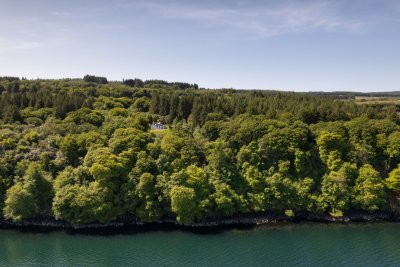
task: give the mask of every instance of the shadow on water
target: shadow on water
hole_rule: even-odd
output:
[[[312,227],[332,224],[345,226],[366,225],[390,223],[386,221],[363,222],[345,222],[341,223],[323,222],[315,222],[298,220],[290,222],[286,222],[270,223],[261,225],[253,224],[234,224],[214,226],[196,227],[187,226],[174,224],[175,223],[149,223],[142,225],[109,226],[102,227],[80,228],[58,227],[36,226],[27,225],[21,226],[0,224],[0,230],[12,230],[24,233],[35,233],[44,234],[61,231],[71,235],[94,235],[103,236],[126,235],[132,235],[155,232],[174,232],[178,231],[201,235],[211,235],[222,234],[231,231],[243,231],[254,230],[255,228],[260,229],[278,230],[283,228],[288,229],[296,228],[301,226]]]
[[[107,227],[81,228],[77,229],[73,228],[57,227],[35,226],[26,226],[4,225],[0,225],[0,230],[12,230],[24,233],[35,233],[44,234],[61,231],[71,235],[98,235],[102,236],[125,235],[132,235],[146,233],[163,231],[164,232],[170,232],[179,231],[203,235],[210,235],[221,234],[228,231],[237,230],[251,230],[258,226],[255,224],[236,224],[205,227],[194,227],[172,224],[174,223],[149,223],[144,225],[111,226]]]
[[[109,227],[99,228],[77,229],[68,229],[65,231],[69,234],[99,235],[105,236],[120,235],[132,235],[144,233],[157,232],[161,231],[166,232],[170,232],[179,231],[203,235],[210,235],[221,234],[228,231],[235,230],[249,230],[253,229],[257,226],[256,224],[246,225],[227,225],[223,226],[203,227],[193,227],[177,225],[170,223],[158,224],[160,223],[149,223],[149,224],[137,226]]]

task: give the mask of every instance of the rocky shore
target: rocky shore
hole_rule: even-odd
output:
[[[104,224],[96,223],[80,225],[72,225],[66,222],[52,219],[36,219],[17,222],[6,220],[0,220],[0,228],[7,229],[25,229],[58,230],[84,231],[87,230],[94,232],[97,230],[104,230],[117,232],[121,229],[137,229],[141,230],[146,229],[171,229],[202,230],[213,230],[213,228],[221,229],[239,227],[250,227],[258,225],[262,225],[288,223],[317,222],[324,223],[340,223],[363,222],[369,222],[390,221],[395,222],[400,221],[400,217],[396,215],[388,213],[378,213],[370,214],[358,212],[353,212],[346,216],[338,217],[334,217],[327,215],[305,214],[293,217],[283,215],[269,214],[250,214],[225,218],[214,219],[210,219],[206,221],[187,225],[181,223],[172,218],[169,218],[150,223],[146,223],[133,219],[124,219]]]

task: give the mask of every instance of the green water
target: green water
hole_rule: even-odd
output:
[[[122,234],[107,236],[72,234],[62,232],[40,233],[22,232],[11,230],[0,230],[0,266],[294,266],[400,266],[400,224],[386,223],[380,224],[331,225],[323,224],[309,224],[278,226],[266,226],[248,230],[231,230],[220,233],[210,234],[199,234],[180,231],[155,231],[140,233]]]

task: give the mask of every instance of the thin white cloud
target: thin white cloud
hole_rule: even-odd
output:
[[[30,17],[26,17],[24,18],[0,19],[0,53],[6,53],[33,50],[48,48],[66,44],[70,41],[65,36],[71,32],[68,28],[61,25],[49,22],[38,18]]]
[[[52,11],[51,10],[50,15],[57,17],[66,17],[71,16],[71,13],[70,12],[62,11]]]
[[[30,38],[14,37],[0,37],[0,54],[9,54],[23,52],[28,52],[33,53],[39,50],[51,49],[56,47],[60,48],[62,47],[66,47],[72,44],[69,40],[62,38],[57,37],[44,39],[40,40]]]
[[[42,42],[30,41],[17,39],[11,38],[6,38],[2,37],[1,39],[0,37],[0,51],[2,52],[19,51],[26,50],[30,50],[40,48],[42,48],[46,46],[46,44]]]
[[[159,15],[165,18],[170,19],[185,20],[192,21],[210,26],[226,28],[230,30],[236,30],[241,32],[250,33],[259,37],[267,37],[291,33],[305,32],[313,30],[320,30],[330,32],[338,31],[343,32],[354,32],[362,30],[365,24],[361,21],[347,18],[340,15],[338,6],[330,1],[315,1],[306,3],[294,2],[287,2],[278,6],[258,6],[254,7],[242,5],[238,6],[214,8],[190,4],[190,5],[179,2],[151,1],[145,1],[135,2],[131,7],[144,9],[148,12]]]
[[[365,21],[342,15],[343,2],[339,1],[313,0],[302,1],[282,0],[273,4],[256,4],[243,0],[234,0],[213,4],[209,1],[157,0],[115,0],[100,3],[89,7],[63,9],[58,6],[50,7],[41,14],[33,14],[21,17],[5,16],[0,18],[0,52],[15,50],[31,50],[46,47],[65,45],[75,42],[82,42],[81,37],[90,34],[105,33],[115,31],[129,30],[128,24],[134,21],[135,16],[144,16],[148,18],[175,20],[196,24],[217,29],[223,32],[232,32],[236,34],[245,34],[251,37],[260,38],[296,33],[315,31],[336,32],[357,32],[365,28]],[[109,18],[113,18],[111,22]]]

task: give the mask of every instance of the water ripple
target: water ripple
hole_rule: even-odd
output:
[[[400,266],[400,224],[387,224],[332,225],[318,224],[290,225],[279,227],[261,227],[250,230],[236,230],[210,235],[204,235],[178,231],[159,231],[128,235],[102,236],[78,235],[70,235],[63,232],[57,232],[44,234],[24,233],[16,231],[0,230],[0,266],[184,266]]]

